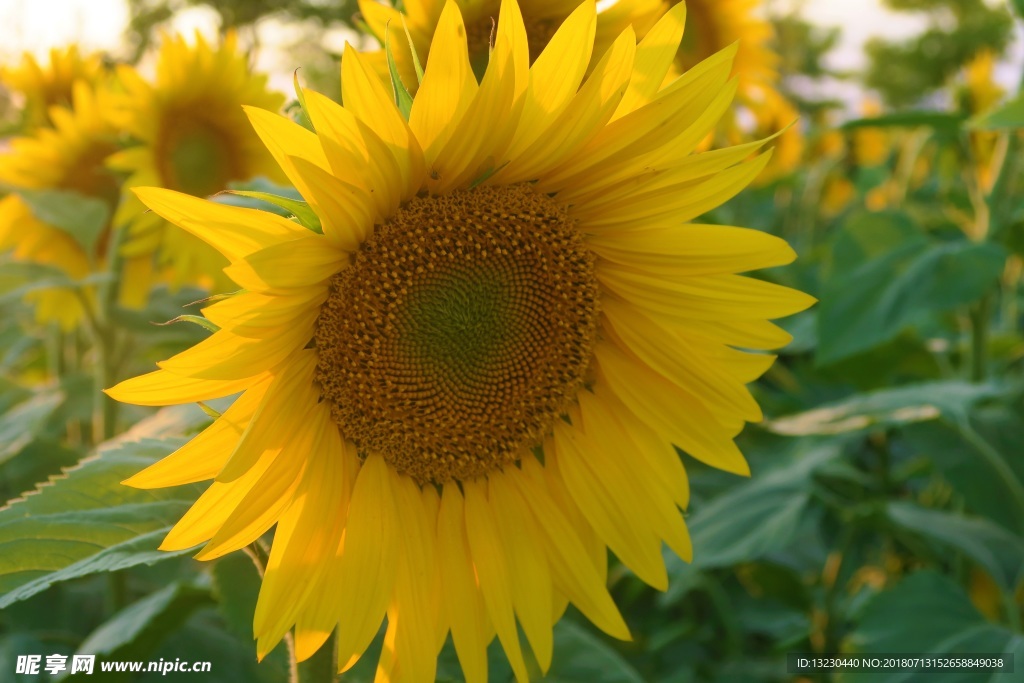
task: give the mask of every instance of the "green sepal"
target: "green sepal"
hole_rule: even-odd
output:
[[[225,190],[224,193],[234,195],[241,196],[269,203],[282,209],[293,215],[302,226],[318,234],[323,234],[322,226],[319,218],[306,202],[265,192],[238,190]]]
[[[413,102],[413,98],[400,77],[389,39],[389,29],[385,30],[385,52],[396,105],[406,120],[410,119],[409,118]],[[414,59],[415,61],[415,51],[413,51]]]
[[[417,85],[423,82],[424,72],[410,32],[406,23],[404,15],[402,17],[403,28],[407,39],[414,68],[417,78]]]
[[[179,322],[188,322],[204,328],[214,334],[221,328],[203,316],[191,315],[180,315],[172,319],[162,323],[153,323],[154,325],[161,326],[170,325]]]
[[[310,131],[315,132],[315,128],[307,112],[308,111],[303,90],[300,85],[297,74],[299,69],[295,69],[293,73],[293,86],[295,91],[300,117],[301,117],[300,124],[309,129]]]

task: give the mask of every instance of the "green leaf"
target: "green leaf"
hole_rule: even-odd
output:
[[[1004,394],[1006,390],[993,383],[976,384],[958,380],[928,382],[860,394],[807,411],[767,421],[763,425],[774,433],[791,436],[839,434],[883,426],[897,426],[934,419],[943,414],[953,417],[965,415],[976,402]]]
[[[408,121],[413,102],[413,98],[400,77],[399,73],[390,44],[388,25],[385,31],[385,52],[396,105],[403,116]],[[410,41],[410,47],[415,57],[415,52]]]
[[[961,241],[923,246],[914,240],[860,266],[844,276],[833,278],[826,287],[818,307],[818,326],[819,340],[817,364],[826,365],[870,349],[896,338],[901,332],[932,315],[965,306],[977,300],[995,283],[1002,271],[1006,258],[1006,251],[996,244]]]
[[[39,592],[58,582],[106,571],[113,571],[141,564],[150,564],[192,552],[188,550],[168,552],[156,550],[161,540],[195,500],[201,489],[196,485],[154,490],[140,490],[121,485],[121,481],[170,453],[183,443],[183,439],[167,437],[168,433],[182,434],[210,421],[196,406],[182,406],[163,410],[139,424],[125,436],[110,443],[63,474],[40,486],[38,490],[0,509],[0,608]]]
[[[1020,19],[1024,19],[1024,0],[1011,0],[1011,4]]]
[[[687,521],[693,544],[694,561],[688,565],[671,553],[666,553],[665,557],[671,580],[669,588],[661,599],[664,604],[670,604],[680,599],[694,587],[693,570],[710,569],[758,559],[772,552],[783,551],[797,536],[807,519],[811,492],[811,477],[815,470],[838,457],[842,446],[839,442],[815,443],[808,441],[790,464],[737,485],[703,504],[695,504]]]
[[[38,435],[43,426],[64,400],[64,394],[58,390],[43,390],[0,415],[0,465],[15,456]]]
[[[643,678],[623,657],[604,641],[585,628],[567,619],[563,619],[554,628],[554,655],[551,667],[547,675],[537,680],[553,683],[644,683]]]
[[[27,205],[37,219],[68,234],[79,244],[87,255],[94,256],[97,243],[107,226],[110,215],[110,209],[105,201],[66,190],[40,190],[16,189],[15,191]]]
[[[841,130],[853,130],[863,128],[890,128],[927,127],[946,134],[956,134],[966,118],[961,114],[931,111],[905,111],[886,114],[881,116],[857,119],[849,121],[841,126]]]
[[[892,588],[877,595],[864,606],[855,628],[845,643],[850,651],[867,655],[893,653],[955,654],[1014,653],[1018,655],[1015,666],[1020,667],[1019,655],[1024,651],[1024,636],[987,621],[974,607],[962,589],[947,578],[932,571],[918,571]],[[1014,674],[981,674],[974,672],[942,673],[942,682],[970,683],[1000,682],[1014,680]],[[920,673],[875,673],[870,676],[872,683],[925,683],[935,681],[935,672]],[[840,680],[854,682],[864,677],[850,674],[842,676]]]
[[[213,603],[209,591],[180,583],[174,583],[141,599],[118,612],[89,635],[78,648],[76,654],[91,654],[104,661],[143,660],[148,658],[170,633],[175,632],[201,605]],[[126,672],[122,675],[111,673],[104,674],[104,680],[130,680],[131,674]],[[66,673],[57,680],[67,677]]]
[[[109,273],[93,273],[79,280],[73,280],[62,270],[54,266],[32,263],[15,262],[5,259],[0,262],[2,272],[0,279],[0,306],[19,300],[30,292],[56,288],[76,289],[113,280],[113,275]],[[5,283],[12,285],[10,289],[4,288]]]
[[[978,115],[969,121],[968,126],[973,129],[984,130],[1011,130],[1024,128],[1024,92],[1009,101],[991,110]]]
[[[219,611],[231,633],[239,639],[241,648],[249,650],[253,659],[257,656],[253,639],[253,624],[255,607],[261,586],[262,580],[251,558],[243,553],[233,553],[216,561],[212,568],[213,590]],[[279,646],[266,657],[267,665],[286,670],[288,665],[285,647]]]
[[[887,515],[898,526],[926,537],[939,544],[952,547],[962,552],[983,567],[1004,590],[1013,591],[1024,568],[1024,540],[989,520],[978,517],[968,517],[958,514],[921,507],[913,503],[892,501],[887,504]]]

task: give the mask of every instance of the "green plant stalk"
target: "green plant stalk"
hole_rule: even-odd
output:
[[[117,332],[112,320],[112,314],[120,288],[120,283],[123,271],[123,259],[120,253],[120,249],[125,228],[113,228],[106,252],[107,267],[112,276],[109,280],[102,282],[98,287],[96,312],[93,322],[93,341],[95,345],[96,358],[94,380],[94,433],[97,441],[106,441],[116,434],[117,403],[103,392],[116,382],[116,359],[115,351]]]
[[[256,568],[262,583],[266,571],[269,559],[269,551],[263,541],[259,539],[242,549],[253,563]],[[295,654],[294,637],[290,631],[284,636],[289,662],[289,683],[300,683],[299,670]]]
[[[307,660],[298,664],[297,668],[298,682],[303,683],[334,683],[338,680],[335,641],[333,633],[326,643],[311,657]]]
[[[989,334],[989,328],[993,298],[994,294],[993,290],[989,290],[973,308],[970,313],[971,329],[970,379],[974,382],[983,382],[987,377]]]
[[[974,428],[965,417],[951,421],[963,439],[969,443],[994,471],[1006,487],[1011,496],[1018,511],[1018,531],[1024,533],[1024,488],[1016,474],[1000,453],[993,448]]]

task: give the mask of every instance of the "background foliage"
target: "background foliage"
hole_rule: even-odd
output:
[[[692,565],[666,553],[672,583],[665,594],[650,589],[616,563],[609,574],[613,592],[635,637],[631,643],[611,642],[572,612],[558,625],[551,681],[784,681],[786,652],[1013,652],[1024,668],[1024,636],[1021,631],[1024,567],[1024,357],[1021,310],[1024,204],[1021,154],[1024,100],[1010,96],[985,111],[972,110],[965,68],[983,47],[999,55],[1011,41],[1011,9],[975,0],[891,0],[892,7],[928,16],[928,27],[914,41],[870,43],[870,65],[865,74],[833,74],[822,62],[838,35],[792,15],[774,17],[786,91],[802,111],[806,150],[800,166],[779,181],[753,188],[706,218],[714,222],[755,227],[787,238],[801,254],[797,264],[760,275],[813,293],[821,304],[783,323],[795,337],[755,392],[769,419],[739,437],[755,475],[747,481],[687,461],[694,493],[688,518],[696,554]],[[199,493],[196,486],[142,492],[119,485],[119,481],[172,451],[211,419],[196,405],[152,411],[123,406],[113,429],[104,423],[92,376],[96,352],[82,332],[63,333],[36,323],[22,296],[32,290],[69,285],[66,276],[0,259],[0,444],[0,533],[0,676],[8,676],[16,654],[89,652],[110,659],[208,659],[215,665],[209,681],[285,681],[292,674],[285,645],[257,666],[250,630],[259,577],[252,558],[236,554],[208,564],[156,550],[159,540]],[[159,291],[145,312],[113,310],[130,350],[116,372],[129,377],[207,334],[186,321],[159,328],[204,293]],[[208,1],[226,25],[252,27],[272,13],[329,27],[351,22],[355,3]],[[835,103],[817,98],[804,84],[826,77],[860,79],[878,94],[886,109],[839,127]],[[133,43],[142,55],[160,21],[199,0],[134,0]],[[441,679],[460,680],[450,643],[442,654]],[[344,681],[372,680],[373,649]],[[73,211],[59,218],[87,237],[89,212]],[[512,676],[495,647],[491,679],[506,682]],[[978,136],[992,141],[993,157],[978,157]],[[925,677],[874,676],[874,681],[925,681]],[[317,657],[299,673],[325,665]]]

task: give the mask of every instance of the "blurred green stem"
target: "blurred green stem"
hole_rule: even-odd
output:
[[[971,325],[971,352],[970,377],[973,382],[984,382],[987,376],[989,334],[989,327],[993,296],[994,292],[990,289],[973,308],[970,313]]]
[[[338,679],[335,646],[335,637],[332,635],[311,658],[297,665],[298,682],[303,683],[335,683]]]
[[[982,435],[978,433],[970,423],[967,417],[962,417],[951,421],[963,439],[969,443],[994,471],[1003,482],[1011,496],[1018,511],[1018,531],[1024,532],[1024,487],[1017,475],[1002,456]]]
[[[106,253],[106,262],[111,278],[101,283],[98,288],[95,317],[92,321],[93,329],[93,340],[96,356],[94,380],[95,385],[94,400],[94,432],[98,441],[106,441],[116,434],[117,403],[103,392],[116,382],[116,353],[117,331],[112,319],[112,315],[120,289],[123,261],[120,251],[124,229],[112,229]]]
[[[269,550],[264,542],[260,539],[242,549],[255,565],[262,583],[269,561]],[[288,655],[289,665],[289,683],[300,683],[300,678],[295,653],[294,638],[292,633],[288,632],[284,638]]]

